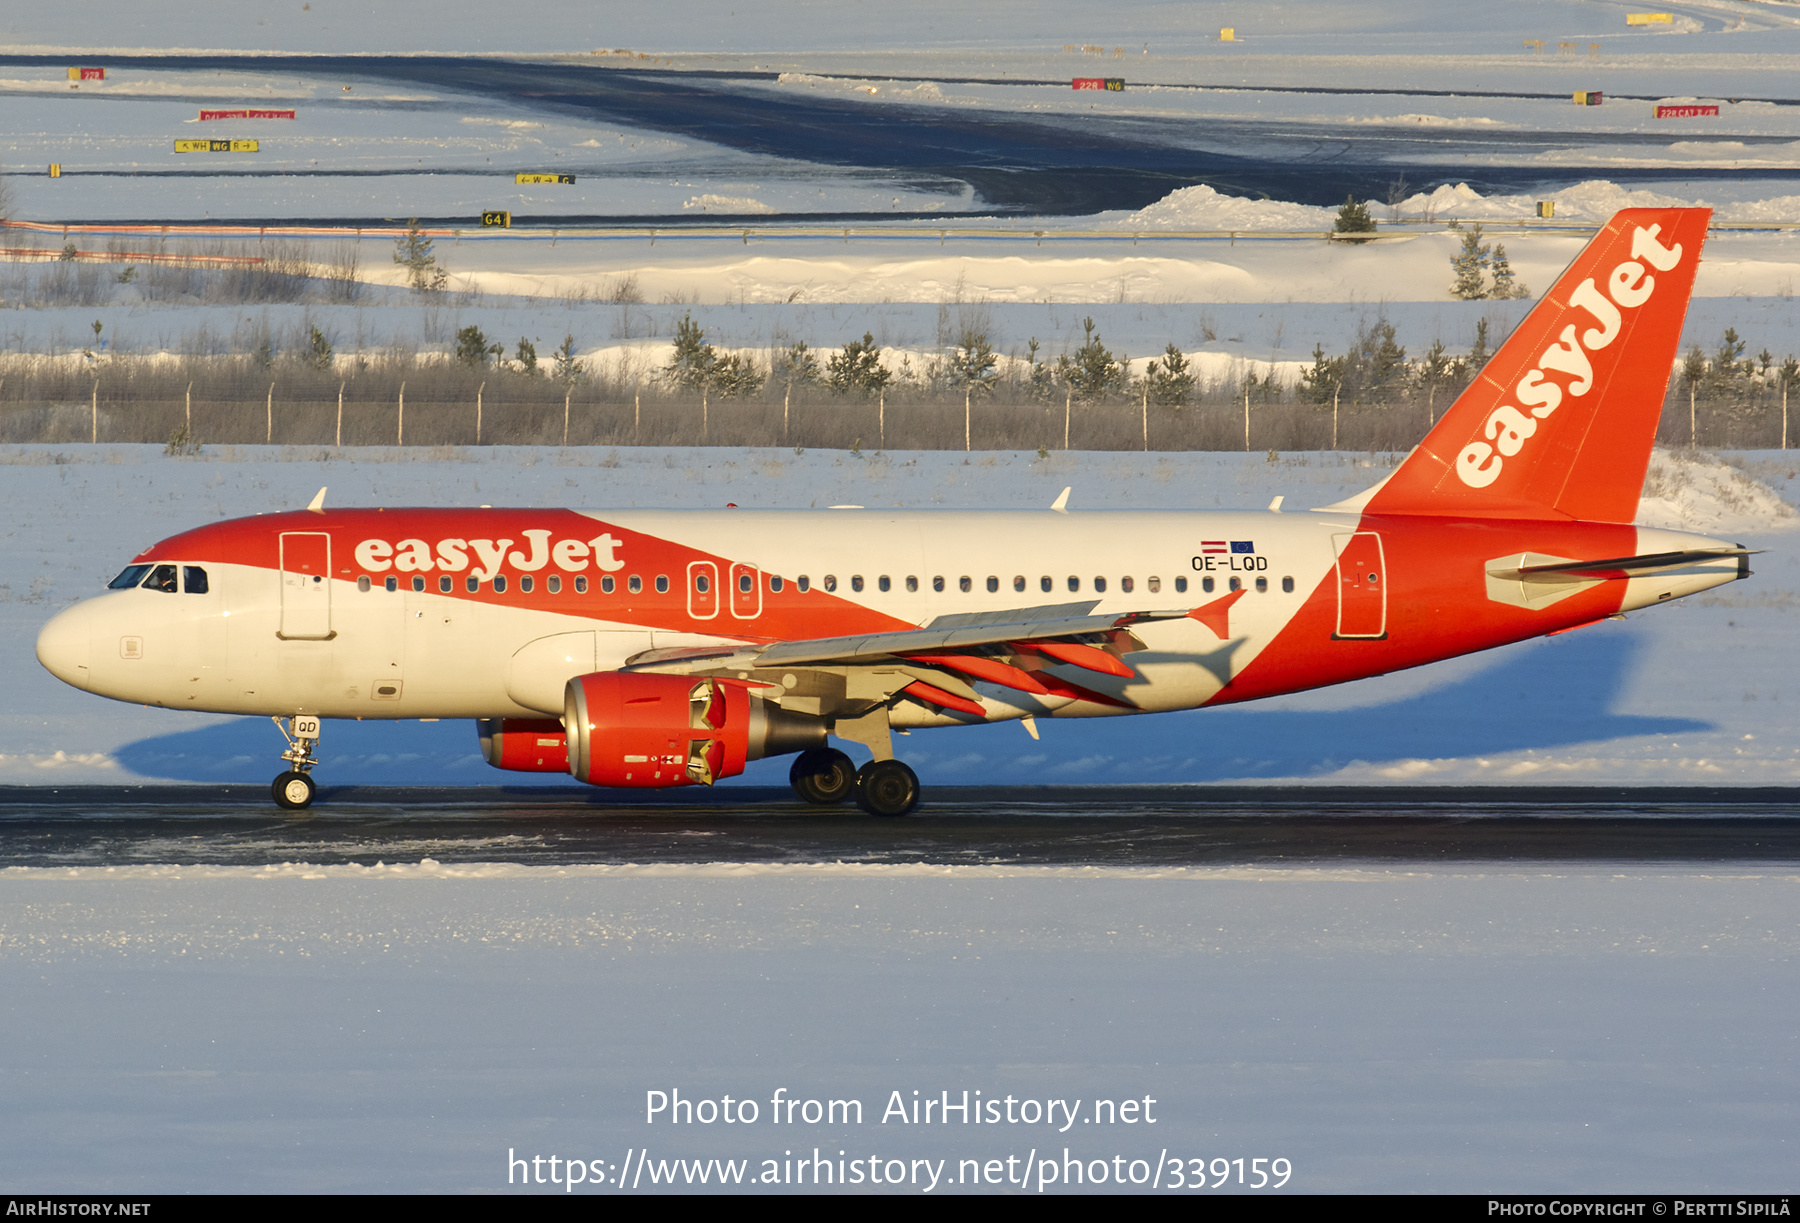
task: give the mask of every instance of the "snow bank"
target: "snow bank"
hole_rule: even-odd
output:
[[[1220,194],[1208,185],[1178,189],[1156,203],[1123,218],[1122,228],[1138,226],[1171,229],[1228,230],[1329,230],[1335,220],[1335,210],[1270,200],[1254,200]]]
[[[1800,515],[1779,495],[1740,468],[1707,453],[1658,448],[1652,455],[1636,521],[1641,525],[1666,529],[1704,533],[1759,531],[1800,526]]]

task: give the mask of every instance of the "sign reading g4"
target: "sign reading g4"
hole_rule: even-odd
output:
[[[510,211],[484,211],[481,216],[481,223],[482,227],[510,228],[511,222],[511,216]]]

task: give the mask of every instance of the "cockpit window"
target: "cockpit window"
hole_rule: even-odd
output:
[[[186,593],[195,594],[205,594],[209,591],[208,576],[204,568],[196,566],[183,566],[183,588]]]
[[[176,565],[171,564],[155,565],[145,583],[143,587],[167,593],[177,593]]]
[[[129,589],[137,586],[153,566],[145,564],[129,565],[114,579],[108,585],[108,589]]]

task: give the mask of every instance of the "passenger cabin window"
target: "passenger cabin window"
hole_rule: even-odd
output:
[[[465,579],[466,590],[471,593],[475,593],[479,591],[480,583],[480,579],[472,575]]]
[[[208,576],[204,568],[196,566],[183,566],[183,588],[186,593],[201,594],[208,594],[209,587]]]
[[[1132,593],[1134,589],[1134,579],[1128,575],[1120,579],[1120,588],[1123,593]]]
[[[961,593],[970,593],[972,589],[972,580],[968,575],[964,575],[959,578],[958,586]]]
[[[1213,593],[1215,586],[1215,580],[1209,576],[1202,579],[1202,591],[1206,593]],[[1180,590],[1183,586],[1185,582],[1186,578],[1177,578],[1177,589]]]
[[[1156,576],[1152,576],[1147,579],[1147,588],[1150,593],[1160,593],[1161,587],[1160,577]]]
[[[439,581],[439,589],[441,593],[451,593],[453,586],[453,579],[448,576],[440,576]]]
[[[177,593],[176,567],[171,564],[155,565],[144,584],[145,588],[167,593]]]
[[[697,593],[705,593],[709,590],[710,584],[707,575],[703,573],[696,572],[694,576],[694,588]]]
[[[530,576],[521,576],[519,580],[519,587],[521,592],[526,593],[531,593],[534,589],[534,579]]]
[[[916,575],[908,575],[905,581],[905,586],[908,593],[916,593],[919,588],[919,581]]]
[[[665,575],[657,575],[655,582],[655,586],[657,593],[667,593],[669,589],[669,578]]]
[[[152,567],[148,564],[128,565],[120,574],[108,584],[108,589],[128,589],[137,587]]]
[[[358,576],[357,583],[358,592],[369,592],[371,589],[371,579],[366,575]]]
[[[1107,582],[1105,577],[1098,576],[1094,578],[1093,586],[1096,593],[1103,593],[1106,591]]]
[[[809,591],[810,587],[810,578],[806,575],[802,575],[796,579],[797,590],[801,593],[805,593]]]
[[[601,577],[601,592],[607,594],[615,593],[615,579],[610,575]],[[551,588],[553,593],[557,590],[561,580],[553,576],[550,580],[553,584]],[[585,589],[585,581],[583,581],[579,589]]]
[[[1174,585],[1177,593],[1186,593],[1188,586],[1188,579],[1184,576],[1178,576],[1175,580]],[[1206,589],[1210,590],[1210,585],[1211,579],[1206,579],[1207,583]]]
[[[823,580],[823,587],[826,592],[834,592],[837,588],[837,580],[835,575],[826,574]]]
[[[497,575],[493,578],[492,587],[495,593],[503,593],[507,590],[508,580],[504,575]]]
[[[878,579],[877,584],[880,591],[885,593],[891,590],[891,581],[888,575],[881,575]]]
[[[1017,592],[1021,592],[1025,591],[1027,583],[1026,578],[1022,575],[1016,575],[1013,580],[1013,589]]]
[[[642,592],[643,585],[641,576],[635,574],[630,576],[627,583],[629,592],[634,594]]]
[[[557,575],[550,575],[546,580],[546,588],[548,593],[553,594],[558,594],[561,590],[561,578]]]
[[[1266,593],[1268,589],[1268,582],[1266,577],[1259,577],[1255,578],[1255,587],[1258,593]]]
[[[1080,588],[1080,580],[1078,576],[1072,575],[1067,578],[1067,587],[1070,592],[1079,592]]]
[[[588,581],[585,575],[577,576],[574,580],[574,590],[576,594],[586,593],[588,588]],[[634,577],[633,582],[637,581]]]
[[[783,589],[784,585],[784,581],[782,577],[772,575],[769,579],[769,589],[771,593],[780,593]]]
[[[384,588],[389,592],[394,592],[398,590],[398,578],[394,576],[390,575],[384,579]]]
[[[935,593],[942,593],[945,589],[945,579],[940,575],[932,577],[932,588]]]
[[[1053,580],[1050,576],[1046,575],[1041,577],[1040,582],[1040,587],[1043,592],[1048,593],[1053,590]]]
[[[426,588],[426,579],[421,576],[414,576],[411,581],[411,589],[415,592],[423,592]]]
[[[738,588],[741,593],[751,593],[753,589],[753,579],[748,573],[740,574],[738,578]],[[779,589],[777,585],[774,589]]]
[[[1282,589],[1283,593],[1292,593],[1294,590],[1294,579],[1290,576],[1282,577]]]
[[[1242,583],[1240,578],[1233,577],[1229,579],[1228,590],[1235,591],[1241,589]]]
[[[998,591],[999,587],[999,579],[995,576],[990,575],[986,580],[986,588],[989,593],[994,593]]]
[[[860,575],[853,575],[851,579],[851,587],[853,592],[862,592],[864,588],[864,578]]]

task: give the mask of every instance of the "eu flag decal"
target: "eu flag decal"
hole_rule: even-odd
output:
[[[1230,550],[1232,554],[1253,554],[1255,550],[1253,541],[1230,541]]]

